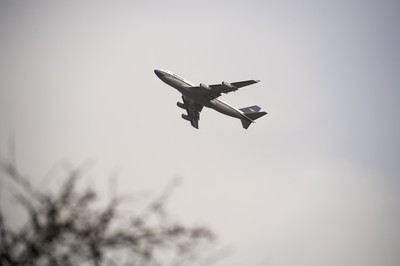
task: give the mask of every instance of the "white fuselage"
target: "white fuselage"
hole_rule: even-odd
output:
[[[161,70],[155,70],[156,74],[162,81],[178,90],[181,94],[187,97],[192,99],[202,105],[206,107],[211,108],[223,114],[233,117],[241,119],[248,119],[243,113],[243,112],[236,108],[216,98],[211,100],[207,99],[202,93],[199,93],[198,89],[195,85],[188,81],[169,71]]]

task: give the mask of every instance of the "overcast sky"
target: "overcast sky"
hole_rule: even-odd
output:
[[[183,182],[168,205],[176,218],[188,224],[208,225],[215,231],[221,244],[230,247],[231,253],[220,265],[243,265],[310,266],[331,265],[400,266],[400,30],[400,2],[393,1],[68,1],[0,1],[0,154],[5,155],[8,136],[15,135],[19,163],[24,172],[40,177],[55,163],[66,157],[76,166],[91,157],[96,161],[91,179],[94,187],[102,190],[110,173],[118,173],[118,189],[121,193],[148,190],[157,194],[173,177],[181,177]],[[220,98],[239,108],[256,104],[269,113],[246,131],[240,121],[207,109],[202,110],[199,131],[192,128],[188,122],[180,118],[182,110],[175,105],[180,99],[179,93],[159,80],[152,71],[156,68],[168,69],[196,84],[211,84],[260,78],[260,82]]]

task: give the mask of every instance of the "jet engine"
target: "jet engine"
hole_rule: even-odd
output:
[[[222,87],[228,90],[236,90],[238,89],[229,83],[224,81],[222,83]]]
[[[183,109],[186,109],[186,105],[184,103],[178,102],[177,101],[177,106]]]
[[[186,115],[187,114],[182,114],[182,116],[181,117],[186,120],[188,121],[192,121],[191,120],[190,116]]]
[[[200,88],[207,90],[211,90],[211,88],[209,86],[202,83],[200,83]]]

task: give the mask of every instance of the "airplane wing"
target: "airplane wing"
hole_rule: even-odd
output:
[[[221,84],[211,85],[210,87],[218,89],[222,89],[224,93],[228,93],[228,92],[237,90],[239,88],[247,86],[260,82],[260,80],[245,80],[247,81],[242,81],[230,83],[230,84],[234,89],[229,91],[229,83],[223,82]],[[227,84],[228,86],[226,86]]]
[[[187,114],[188,115],[183,114],[182,117],[184,119],[189,121],[194,128],[198,129],[198,122],[200,118],[200,113],[203,108],[203,106],[194,101],[190,98],[185,96],[182,96],[183,102],[185,106]]]
[[[223,93],[227,93],[238,90],[239,88],[250,85],[260,82],[260,80],[245,80],[247,81],[232,82],[234,83],[223,82],[220,84],[209,85],[209,86],[202,84],[201,83],[199,87],[194,87],[197,89],[205,96],[210,100],[217,98]]]

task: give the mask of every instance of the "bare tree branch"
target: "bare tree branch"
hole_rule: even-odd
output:
[[[79,189],[78,182],[82,177],[86,165],[73,169],[64,169],[67,177],[57,193],[45,192],[31,185],[25,177],[20,173],[15,165],[15,160],[6,161],[0,161],[0,172],[6,181],[10,183],[20,191],[12,194],[17,202],[26,212],[28,217],[24,225],[20,228],[16,229],[7,225],[7,220],[0,208],[0,265],[75,265],[79,264],[92,265],[157,265],[189,265],[195,263],[202,246],[210,244],[215,237],[209,229],[204,227],[188,227],[170,219],[164,205],[178,185],[180,180],[176,179],[169,183],[160,196],[150,203],[143,213],[129,215],[128,218],[121,218],[119,208],[124,202],[124,197],[118,197],[114,191],[109,192],[111,196],[104,208],[95,207],[97,196],[95,192],[89,188]]]

